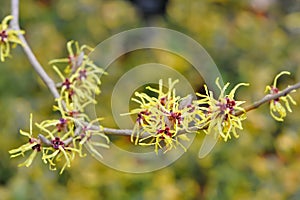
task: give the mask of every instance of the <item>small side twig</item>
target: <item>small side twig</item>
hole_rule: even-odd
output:
[[[131,136],[132,132],[132,130],[130,129],[118,129],[108,128],[104,127],[103,130],[103,131],[105,134],[116,135]]]

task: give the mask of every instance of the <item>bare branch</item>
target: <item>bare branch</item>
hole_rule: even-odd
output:
[[[116,135],[131,136],[132,132],[132,130],[130,129],[117,129],[107,128],[103,128],[103,131],[105,134]]]
[[[54,81],[50,78],[36,58],[27,42],[25,38],[22,34],[19,34],[18,36],[21,41],[23,45],[22,44],[23,49],[29,60],[31,64],[35,70],[49,89],[54,97],[55,98],[59,98],[59,93],[56,88]],[[10,25],[12,29],[16,30],[20,30],[19,21],[19,0],[11,0],[11,9],[13,17],[13,18]]]
[[[132,134],[132,130],[130,129],[116,129],[103,127],[105,128],[102,129],[103,133],[113,135],[117,135],[130,136]],[[92,125],[87,122],[80,122],[85,126],[89,126],[90,129],[95,130],[101,130],[100,126],[96,125]],[[75,135],[79,135],[80,130],[81,130],[80,126],[76,126],[78,127],[75,131]]]

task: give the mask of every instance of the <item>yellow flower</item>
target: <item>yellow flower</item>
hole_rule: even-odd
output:
[[[5,17],[0,25],[0,61],[4,62],[5,58],[10,56],[10,48],[11,50],[10,43],[14,44],[13,45],[14,48],[17,44],[22,45],[22,43],[18,37],[18,34],[22,34],[26,33],[22,30],[16,30],[10,29],[8,23],[8,22],[14,17],[10,15]]]
[[[106,144],[109,144],[110,140],[109,139],[103,132],[103,127],[101,126],[97,126],[96,123],[102,119],[100,118],[96,118],[98,119],[93,120],[87,124],[87,123],[80,122],[77,126],[78,132],[75,136],[74,141],[79,141],[79,148],[80,156],[82,157],[86,155],[82,153],[82,146],[85,145],[92,155],[98,158],[102,158],[102,155],[94,148],[97,147],[108,148],[110,147]],[[103,138],[105,142],[103,142],[98,139]],[[92,138],[95,137],[98,136],[101,138]]]
[[[55,100],[57,103],[58,104],[53,106],[54,111],[59,111],[63,119],[67,120],[70,122],[78,123],[81,121],[89,120],[89,117],[78,109],[82,108],[81,106],[76,104],[71,101],[70,100],[67,93],[64,93],[62,97],[61,95],[58,99]]]
[[[197,122],[198,129],[203,129],[207,128],[206,133],[209,134],[214,134],[215,138],[221,137],[224,141],[226,141],[231,138],[232,133],[234,137],[238,138],[239,136],[236,131],[236,129],[242,129],[242,121],[246,119],[245,113],[239,116],[234,115],[239,111],[245,112],[241,106],[245,101],[235,101],[234,96],[237,88],[243,85],[247,86],[250,84],[242,83],[238,84],[232,89],[228,95],[224,94],[229,85],[229,82],[222,88],[219,83],[219,79],[217,77],[216,83],[221,93],[217,99],[214,98],[212,91],[209,91],[206,85],[204,86],[206,93],[205,95],[197,93],[197,94],[201,99],[197,100],[198,108],[205,113],[205,118],[199,118]]]
[[[81,150],[77,146],[75,142],[78,135],[75,135],[74,130],[74,122],[68,121],[73,118],[67,118],[68,120],[62,118],[58,120],[47,120],[40,123],[35,123],[36,127],[38,127],[42,133],[46,133],[46,136],[39,134],[37,139],[33,136],[32,119],[32,113],[30,116],[30,128],[29,132],[27,132],[20,130],[20,134],[29,137],[29,142],[23,145],[18,148],[10,150],[11,157],[24,156],[27,151],[32,151],[29,157],[22,163],[18,165],[19,167],[24,166],[29,167],[32,163],[38,152],[42,152],[42,159],[44,163],[49,164],[49,168],[52,170],[56,170],[56,165],[59,163],[63,163],[60,173],[62,173],[66,167],[71,167],[71,161],[74,160],[76,153],[82,156]]]
[[[67,45],[69,56],[68,58],[52,60],[50,63],[52,64],[62,62],[67,62],[69,63],[66,67],[63,74],[54,64],[53,68],[60,78],[62,82],[59,86],[61,88],[60,95],[63,96],[66,92],[69,98],[73,101],[75,109],[82,111],[87,105],[91,104],[97,104],[96,100],[93,98],[96,93],[96,95],[100,94],[100,83],[101,85],[100,77],[102,74],[106,74],[103,69],[95,65],[84,53],[84,49],[93,50],[89,47],[85,46],[79,47],[78,42],[70,41]],[[75,55],[72,48],[72,44],[75,44],[76,53]]]
[[[142,146],[154,146],[156,154],[160,148],[165,152],[166,152],[174,148],[179,145],[184,149],[186,148],[181,143],[182,140],[189,140],[185,133],[190,132],[189,129],[193,120],[198,117],[197,115],[195,106],[192,101],[192,96],[189,95],[183,98],[176,96],[176,91],[174,87],[178,80],[174,81],[170,79],[168,81],[168,89],[165,93],[163,90],[163,80],[159,81],[159,90],[149,87],[145,88],[157,94],[157,97],[151,97],[144,93],[135,92],[135,96],[140,99],[134,98],[132,100],[140,105],[140,107],[132,110],[129,114],[133,114],[137,115],[136,123],[135,123],[131,137],[131,141]]]
[[[41,157],[45,164],[49,164],[49,169],[52,170],[56,170],[56,167],[57,163],[63,163],[63,165],[61,169],[60,174],[63,172],[66,167],[70,167],[71,165],[71,161],[73,161],[75,157],[76,153],[80,153],[79,149],[75,148],[77,147],[73,145],[73,129],[69,129],[68,132],[63,134],[62,136],[54,135],[52,131],[48,130],[49,127],[50,129],[50,125],[42,122],[43,123],[38,124],[38,123],[35,124],[41,131],[47,134],[45,138],[49,141],[47,146],[43,147],[42,152],[43,156]],[[54,123],[53,126],[57,126]]]
[[[278,121],[283,121],[283,120],[286,116],[286,110],[290,112],[292,112],[290,105],[290,103],[296,105],[296,103],[293,99],[289,94],[286,95],[270,101],[270,113],[273,118]],[[286,71],[283,71],[277,75],[274,80],[273,85],[269,86],[266,86],[265,93],[274,94],[276,94],[280,92],[280,91],[277,87],[277,81],[279,77],[285,74],[290,75],[290,72]],[[284,103],[284,105],[281,104]]]
[[[68,54],[69,52],[68,58],[55,59],[49,62],[49,64],[60,63],[68,63],[67,67],[66,67],[64,72],[68,75],[69,75],[75,72],[82,64],[88,60],[88,56],[85,54],[84,50],[86,50],[90,52],[94,49],[86,45],[84,45],[80,47],[77,41],[74,41],[72,40],[67,43],[67,48]],[[74,45],[76,47],[71,47]],[[74,51],[75,49],[75,53]]]
[[[99,118],[90,122],[89,117],[83,113],[85,107],[91,103],[95,104],[96,102],[93,95],[100,93],[100,75],[104,74],[103,70],[92,63],[84,52],[85,49],[92,50],[90,47],[85,46],[79,47],[78,43],[72,41],[68,43],[69,58],[67,60],[63,59],[54,60],[50,63],[65,62],[68,60],[69,64],[65,69],[63,74],[56,66],[52,66],[60,78],[62,82],[58,87],[60,87],[60,97],[56,99],[57,105],[53,106],[54,110],[60,112],[61,118],[53,120],[46,120],[40,123],[34,123],[46,136],[39,134],[38,139],[32,138],[32,117],[30,123],[30,133],[24,135],[30,137],[30,141],[29,144],[24,145],[17,149],[9,151],[13,157],[24,154],[24,152],[33,149],[35,150],[28,160],[24,165],[29,166],[38,151],[42,151],[42,159],[47,165],[48,163],[51,170],[56,170],[58,164],[62,164],[60,173],[62,173],[66,167],[70,167],[72,161],[75,157],[76,153],[83,157],[82,146],[85,145],[90,150],[91,154],[98,157],[102,157],[97,150],[96,147],[108,147],[109,139],[103,132],[101,127],[95,127],[94,123],[100,120]],[[99,136],[106,141],[91,140],[91,137]],[[75,49],[76,53],[75,54],[71,45],[75,44]],[[43,144],[43,148],[41,148],[41,144]],[[21,130],[21,134],[24,134]]]
[[[60,111],[62,117],[58,120],[46,120],[36,125],[41,131],[47,134],[46,138],[50,144],[43,148],[43,154],[42,158],[45,163],[49,165],[50,170],[56,170],[56,165],[59,163],[63,163],[60,173],[62,173],[66,167],[70,167],[73,160],[74,160],[76,153],[78,153],[80,157],[86,156],[84,155],[82,146],[85,145],[92,155],[98,157],[102,157],[96,149],[96,147],[101,147],[108,148],[109,139],[103,132],[101,126],[93,125],[100,120],[100,117],[90,122],[88,116],[78,111],[73,110],[73,103],[69,101],[68,97],[60,97],[60,99],[57,99],[57,106],[54,106],[54,109]],[[92,138],[98,136],[99,136],[105,140],[104,143],[102,140],[98,141],[99,138]]]
[[[93,51],[93,48],[90,47],[86,45],[79,46],[78,42],[72,40],[67,43],[67,48],[68,54],[69,52],[68,58],[55,59],[50,61],[49,64],[61,63],[65,63],[69,64],[65,67],[64,73],[68,76],[75,73],[80,67],[83,69],[89,68],[94,70],[94,72],[103,74],[104,73],[103,69],[100,68],[94,64],[92,60],[90,60],[87,54]],[[84,52],[86,51],[87,53]]]
[[[27,132],[20,130],[20,134],[29,138],[29,142],[23,145],[18,148],[10,150],[9,153],[10,155],[11,153],[11,158],[13,158],[22,155],[23,157],[25,156],[24,153],[28,151],[32,151],[32,152],[28,158],[22,163],[18,165],[19,167],[24,166],[29,167],[32,163],[38,152],[40,152],[42,148],[41,144],[41,140],[33,137],[32,128],[32,114],[30,114],[30,128],[29,132]]]

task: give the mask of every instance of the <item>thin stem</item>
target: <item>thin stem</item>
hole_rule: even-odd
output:
[[[132,132],[132,130],[130,129],[121,129],[105,128],[104,126],[103,131],[105,134],[116,135],[131,136]]]
[[[54,97],[55,98],[59,98],[59,93],[56,88],[54,81],[50,78],[41,65],[35,56],[25,38],[22,34],[19,34],[18,36],[21,41],[23,45],[22,44],[23,49],[29,60],[29,61],[35,70],[49,89]],[[15,30],[20,30],[19,21],[19,0],[11,0],[11,7],[13,19],[11,21],[11,28]]]

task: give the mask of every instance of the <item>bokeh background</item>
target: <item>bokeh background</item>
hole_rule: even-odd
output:
[[[197,154],[203,137],[199,136],[185,154],[173,164],[161,170],[145,174],[128,174],[116,171],[105,166],[90,156],[75,161],[72,167],[59,176],[57,171],[50,171],[38,158],[30,168],[18,168],[17,164],[23,160],[9,158],[8,150],[20,145],[27,140],[18,134],[20,128],[29,130],[29,113],[34,113],[34,120],[39,121],[57,116],[52,111],[53,98],[33,69],[19,47],[12,51],[13,58],[0,65],[0,188],[0,200],[70,199],[74,200],[89,199],[163,199],[167,200],[186,199],[289,199],[293,200],[300,199],[300,131],[299,118],[300,106],[293,106],[293,113],[289,114],[284,122],[275,122],[269,115],[268,105],[264,105],[259,109],[249,112],[239,139],[217,144],[212,153],[204,159],[198,159]],[[95,45],[114,34],[133,28],[147,26],[167,27],[181,32],[193,38],[205,48],[214,60],[220,71],[224,80],[232,83],[245,82],[252,83],[248,88],[241,88],[238,92],[238,98],[245,100],[249,103],[263,97],[265,86],[271,83],[275,75],[282,70],[289,70],[293,75],[282,77],[279,82],[281,88],[300,80],[300,0],[246,0],[242,1],[230,0],[169,0],[164,8],[160,0],[144,0],[131,2],[124,0],[27,0],[20,3],[21,27],[26,30],[26,37],[38,59],[52,78],[56,76],[48,63],[49,59],[66,57],[65,43],[72,39],[77,40],[82,44]],[[173,67],[188,77],[193,77],[186,61],[167,52],[134,52],[121,58],[112,69],[111,74],[122,74],[131,67],[142,63],[157,62]],[[10,13],[10,0],[0,0],[0,19]],[[202,80],[189,78],[194,88],[202,88]],[[103,94],[109,93],[112,86],[107,84],[102,87]],[[108,126],[115,126],[109,116],[102,122]],[[300,91],[292,95],[300,105]],[[103,95],[100,101],[109,102],[109,95]],[[118,141],[126,146],[128,139]],[[111,80],[107,75],[106,82]]]

